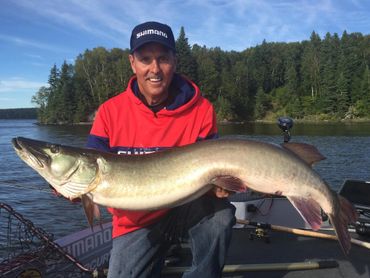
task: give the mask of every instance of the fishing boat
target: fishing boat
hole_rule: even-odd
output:
[[[349,277],[357,278],[370,277],[370,182],[361,180],[345,180],[339,193],[353,203],[360,216],[355,225],[349,228],[353,241],[349,255],[345,256],[341,250],[327,217],[323,214],[323,224],[320,231],[314,233],[300,215],[286,198],[262,195],[254,192],[235,194],[229,198],[236,208],[237,223],[234,227],[231,245],[229,249],[223,277],[287,277],[291,278],[322,277]],[[71,234],[55,240],[43,230],[5,204],[0,204],[0,218],[7,229],[0,229],[0,246],[8,249],[0,251],[0,277],[9,278],[20,277],[106,277],[111,246],[112,227],[110,222],[100,224]],[[191,255],[189,243],[185,240],[172,246],[167,256],[162,277],[180,277],[191,265]],[[278,122],[284,133],[284,143],[290,140],[290,132],[293,122],[288,118],[280,118]],[[11,255],[4,255],[6,251]]]

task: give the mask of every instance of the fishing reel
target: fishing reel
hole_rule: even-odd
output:
[[[263,240],[267,243],[270,243],[270,237],[268,231],[270,229],[270,225],[268,224],[254,222],[250,222],[250,225],[255,226],[255,230],[249,233],[249,240],[251,240],[258,239]]]
[[[290,141],[291,137],[290,130],[293,126],[293,121],[291,118],[287,117],[279,117],[277,123],[279,127],[284,133],[284,143],[288,143]]]

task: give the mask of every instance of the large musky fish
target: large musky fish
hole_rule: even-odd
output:
[[[181,205],[197,198],[209,190],[215,185],[230,191],[242,192],[248,188],[263,193],[286,196],[314,231],[319,229],[322,222],[321,209],[328,215],[336,233],[343,251],[347,254],[350,248],[350,236],[348,232],[348,224],[356,221],[357,213],[351,204],[332,190],[311,167],[312,164],[324,158],[313,145],[295,143],[287,143],[282,146],[250,140],[210,140],[154,153],[142,155],[121,155],[96,151],[91,149],[71,147],[19,137],[12,140],[14,148],[19,157],[46,179],[55,190],[67,198],[72,199],[81,197],[90,225],[97,214],[96,204],[111,207],[132,210],[150,210]]]

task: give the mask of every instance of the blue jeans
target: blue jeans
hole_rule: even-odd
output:
[[[222,271],[231,237],[232,232],[232,228],[235,223],[235,207],[226,199],[220,199],[209,195],[205,195],[196,200],[173,209],[163,218],[158,222],[150,226],[135,231],[113,239],[113,243],[109,265],[108,278],[149,277],[160,277],[166,252],[173,242],[183,237],[189,238],[193,257],[191,269],[184,273],[183,277],[196,277],[209,278],[221,277]]]

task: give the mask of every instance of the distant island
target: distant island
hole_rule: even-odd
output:
[[[37,108],[15,108],[13,109],[0,109],[0,119],[37,119]]]

